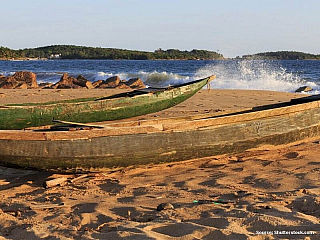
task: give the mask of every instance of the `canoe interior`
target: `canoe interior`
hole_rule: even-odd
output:
[[[12,130],[0,131],[0,165],[56,171],[92,171],[105,168],[120,167],[132,165],[178,161],[230,153],[234,153],[267,144],[274,145],[284,144],[309,138],[320,136],[320,101],[301,99],[302,100],[283,104],[265,106],[245,111],[214,115],[204,115],[154,120],[150,120],[103,124],[103,129],[95,129],[79,131],[52,131],[44,130],[34,131],[30,130],[22,131]]]

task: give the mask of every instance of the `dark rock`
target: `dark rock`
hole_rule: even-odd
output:
[[[75,83],[80,86],[84,87],[88,89],[90,89],[94,88],[93,84],[88,80],[81,75],[79,75],[76,79],[78,80]]]
[[[125,83],[126,82],[121,82],[120,84],[115,87],[115,88],[120,89],[130,89],[132,88]]]
[[[93,84],[92,84],[94,88],[99,88],[99,86],[105,81],[101,80],[96,80],[98,81],[93,82]]]
[[[118,76],[115,76],[111,77],[107,79],[101,84],[100,84],[99,88],[112,88],[117,87],[120,83],[121,81],[119,77]]]
[[[310,87],[308,86],[304,86],[299,88],[294,92],[298,93],[296,92],[308,92],[314,90]]]
[[[20,71],[22,72],[17,72],[11,76],[7,77],[1,76],[0,79],[0,88],[12,89],[15,88],[20,88],[24,89],[29,88],[38,88],[38,86],[36,78],[36,74],[31,72],[25,71]]]
[[[174,206],[170,203],[161,203],[159,206],[158,204],[157,211],[160,211],[170,209],[174,209]]]
[[[129,79],[126,83],[126,85],[134,89],[139,89],[146,88],[145,84],[144,84],[140,78],[131,78],[133,79]]]
[[[16,87],[14,88],[19,89],[28,89],[28,85],[26,83],[22,83],[20,84]]]
[[[60,80],[60,81],[53,85],[52,84],[52,88],[57,89],[69,89],[86,88],[94,88],[91,82],[86,79],[82,76],[81,75],[76,78],[70,76],[66,73],[64,73]]]
[[[65,72],[61,78],[60,78],[59,82],[58,82],[51,87],[54,89],[65,89],[78,88],[82,88],[81,86],[74,84],[74,82],[75,78],[71,77],[66,73]]]
[[[39,84],[39,88],[44,89],[50,89],[53,85],[53,83],[45,82],[43,82]]]

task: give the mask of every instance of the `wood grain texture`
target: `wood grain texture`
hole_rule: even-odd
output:
[[[218,121],[214,119],[198,120],[206,123],[182,130],[163,130],[159,127],[152,126],[122,127],[115,129],[113,134],[103,135],[109,130],[99,129],[70,132],[58,132],[46,133],[45,141],[41,132],[34,132],[40,138],[32,140],[28,138],[20,139],[9,138],[0,140],[0,163],[3,165],[59,171],[91,171],[96,169],[143,164],[189,160],[189,159],[237,152],[267,144],[275,145],[288,143],[320,135],[320,110],[318,101],[302,105],[296,105],[272,111],[249,113],[245,116],[227,116],[222,119],[234,119],[223,123],[220,118],[217,124],[206,124],[210,121]]]

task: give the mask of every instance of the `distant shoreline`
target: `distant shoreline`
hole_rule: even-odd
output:
[[[160,48],[152,52],[133,50],[109,48],[92,47],[69,45],[54,45],[42,47],[15,50],[5,47],[0,47],[0,60],[47,60],[70,59],[103,60],[226,60],[233,59],[264,60],[320,60],[320,53],[319,55],[295,51],[287,51],[265,52],[240,56],[233,58],[227,58],[223,56],[223,54],[212,51],[194,49],[190,51],[185,50],[171,49],[164,50]]]

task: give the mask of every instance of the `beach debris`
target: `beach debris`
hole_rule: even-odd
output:
[[[236,197],[239,197],[237,198],[248,196],[253,194],[246,191],[240,190],[235,192],[232,194]]]
[[[40,210],[51,209],[56,208],[67,207],[63,204],[65,203],[61,203],[57,204],[36,204],[32,205],[29,207],[31,211],[32,210]]]
[[[300,87],[295,91],[296,93],[303,92],[308,92],[313,90],[311,87],[307,86],[303,86],[301,87]]]
[[[5,210],[0,209],[0,213],[13,213],[15,217],[21,217],[21,211],[24,211],[22,210],[15,210],[11,209]]]
[[[222,199],[213,200],[209,200],[205,199],[207,200],[194,200],[193,203],[204,204],[218,204],[216,205],[221,204],[226,204],[235,203],[231,201],[227,201]]]
[[[69,178],[64,177],[60,177],[58,178],[57,178],[45,181],[43,185],[45,189],[46,188],[49,188],[57,186],[61,186],[65,185],[68,179]]]
[[[157,206],[157,211],[167,210],[170,209],[174,209],[174,206],[170,203],[162,203]]]
[[[44,182],[43,186],[46,188],[48,188],[58,186],[63,186],[67,184],[68,183],[74,183],[85,178],[91,177],[96,178],[103,178],[107,176],[107,174],[103,173],[91,173],[89,174],[82,174],[78,176],[71,178],[64,177],[60,177],[48,180]]]
[[[73,183],[80,180],[89,176],[88,174],[83,174],[79,176],[72,179],[67,180],[71,183]]]

